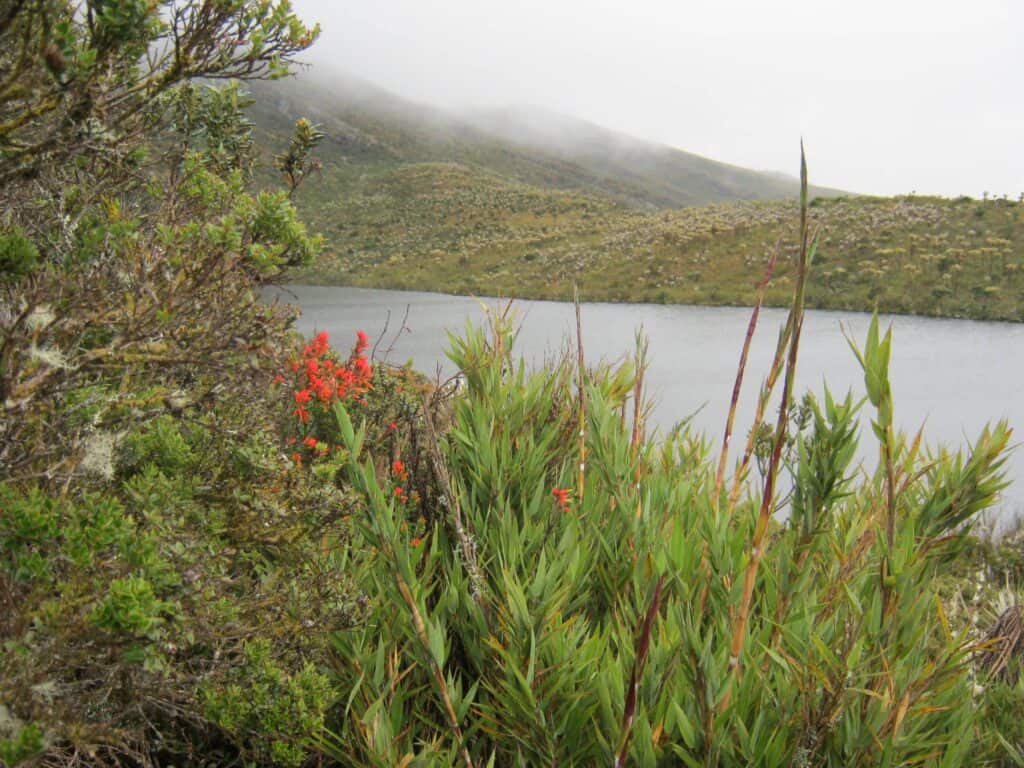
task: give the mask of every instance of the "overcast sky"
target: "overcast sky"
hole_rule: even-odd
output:
[[[761,170],[797,171],[799,137],[804,136],[813,182],[863,193],[1006,194],[1015,198],[1024,191],[1024,0],[619,0],[292,0],[302,18],[323,24],[322,38],[307,57],[319,71],[335,67],[418,101],[449,107],[536,105],[723,161]]]

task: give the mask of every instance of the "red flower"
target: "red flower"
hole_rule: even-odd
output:
[[[392,474],[399,476],[405,474],[405,468],[404,464],[400,459],[396,459],[392,465]]]
[[[307,403],[310,399],[311,395],[311,391],[308,389],[303,389],[295,392],[294,397],[295,401],[300,405]]]
[[[559,488],[553,488],[552,492],[561,511],[566,512],[570,511],[570,504],[569,497],[571,493],[571,489]]]
[[[421,538],[417,536],[412,539],[410,543],[412,547],[419,547],[422,542]]]
[[[305,445],[311,448],[316,448],[318,444],[318,440],[314,437],[310,436],[311,437],[307,437],[302,441]]]
[[[325,404],[329,402],[334,393],[332,385],[323,379],[315,379],[311,381],[311,387],[314,389],[319,400]]]

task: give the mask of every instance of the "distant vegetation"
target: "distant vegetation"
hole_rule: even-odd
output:
[[[365,178],[349,186],[308,191],[299,203],[328,239],[325,251],[314,265],[296,274],[306,282],[568,300],[575,280],[588,300],[664,302],[724,305],[750,304],[768,258],[779,243],[782,253],[767,292],[768,305],[785,305],[790,299],[798,208],[796,202],[738,202],[645,214],[599,197],[537,189],[458,165],[423,164],[400,167],[380,177]],[[815,199],[810,215],[822,238],[807,299],[810,307],[1018,321],[1024,320],[1024,204],[1005,200],[840,197]]]
[[[768,258],[778,243],[782,253],[765,298],[769,305],[785,305],[790,298],[797,212],[795,180],[741,169],[625,137],[582,122],[534,110],[484,113],[461,119],[405,101],[363,83],[341,78],[332,91],[310,79],[259,88],[262,98],[251,114],[266,145],[282,145],[289,115],[310,112],[327,135],[318,152],[322,166],[317,182],[306,186],[296,199],[301,211],[326,238],[323,254],[313,265],[293,274],[305,282],[552,299],[569,299],[575,281],[589,300],[729,305],[750,304]],[[1024,205],[1010,200],[947,199],[913,196],[882,198],[851,196],[812,187],[812,222],[820,230],[821,244],[807,298],[810,307],[1016,321],[1024,320]]]

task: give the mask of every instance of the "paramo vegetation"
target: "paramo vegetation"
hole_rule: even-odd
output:
[[[761,270],[780,240],[788,250],[766,291],[765,302],[786,307],[791,298],[799,209],[793,201],[723,203],[650,213],[582,192],[548,190],[504,179],[461,164],[420,163],[370,172],[343,185],[335,174],[325,179],[332,186],[308,185],[297,198],[300,206],[326,235],[324,254],[315,263],[296,272],[302,282],[393,288],[567,300],[576,281],[590,300],[733,305],[751,305]],[[821,197],[812,200],[811,217],[821,233],[815,278],[807,288],[808,307],[1020,321],[1024,289],[1024,204],[1011,200],[942,199],[908,195],[899,198]]]
[[[259,301],[259,287],[315,260],[323,243],[304,226],[291,202],[315,167],[316,127],[300,120],[288,145],[269,150],[278,185],[263,184],[239,79],[281,76],[316,36],[284,3],[267,0],[35,0],[1,0],[0,16],[0,764],[7,766],[480,766],[591,765],[791,766],[1020,764],[1024,757],[1023,701],[1010,629],[985,634],[1002,608],[995,585],[1022,573],[1015,542],[993,545],[972,536],[972,524],[999,492],[1010,429],[994,423],[964,456],[923,455],[918,437],[896,433],[888,378],[889,336],[876,326],[853,345],[866,374],[862,393],[793,392],[805,302],[833,267],[816,261],[809,202],[782,207],[796,223],[799,245],[779,255],[776,274],[754,257],[754,273],[787,275],[791,311],[770,370],[749,373],[762,393],[756,424],[726,427],[742,456],[735,466],[684,425],[661,436],[646,431],[643,339],[630,362],[596,365],[581,346],[536,372],[515,356],[513,315],[498,310],[450,341],[465,387],[445,386],[373,357],[373,338],[297,338],[290,308]],[[852,464],[858,440],[878,445],[879,469],[867,476]]]

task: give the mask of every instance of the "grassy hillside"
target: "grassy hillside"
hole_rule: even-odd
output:
[[[327,237],[328,247],[316,264],[296,277],[309,282],[541,298],[569,298],[574,279],[590,300],[733,304],[749,303],[768,256],[782,237],[783,253],[768,291],[769,304],[784,305],[791,292],[792,269],[786,255],[794,251],[798,209],[795,202],[741,202],[645,214],[600,197],[542,190],[458,165],[420,164],[365,178],[323,201],[324,190],[307,189],[300,203],[311,220]],[[887,199],[861,198],[816,199],[811,214],[822,238],[809,293],[810,306],[986,319],[1024,320],[1024,205],[1010,201],[908,197]],[[331,184],[330,176],[309,186]]]
[[[324,176],[328,189],[344,191],[354,179],[417,163],[457,163],[476,170],[550,190],[569,190],[608,197],[643,211],[734,200],[772,199],[796,195],[797,181],[779,174],[756,172],[619,134],[586,122],[538,110],[516,109],[460,116],[408,101],[353,77],[319,75],[251,85],[258,100],[251,113],[263,143],[281,143],[297,117],[305,116],[319,124],[327,136],[318,153],[324,161]],[[836,194],[835,190],[813,188],[815,195]]]

